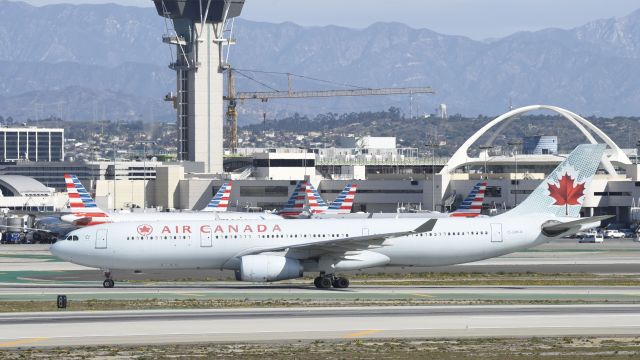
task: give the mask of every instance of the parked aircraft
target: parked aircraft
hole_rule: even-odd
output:
[[[288,200],[284,208],[277,212],[277,214],[286,218],[309,218],[309,212],[305,208],[305,203],[306,201],[304,189],[306,181],[298,181],[294,190]]]
[[[345,187],[335,200],[331,204],[327,205],[320,195],[316,188],[309,182],[306,182],[306,193],[309,204],[309,209],[312,214],[349,214],[352,210],[357,189],[357,184],[354,183],[348,184]]]
[[[70,212],[59,218],[64,222],[80,226],[87,226],[107,223],[129,221],[148,221],[184,219],[195,220],[206,220],[219,219],[229,220],[252,219],[264,220],[281,219],[278,215],[265,213],[231,212],[227,210],[232,183],[227,183],[222,186],[207,207],[208,210],[203,210],[199,212],[106,212],[99,208],[90,194],[75,175],[65,174],[65,180],[69,201]]]
[[[307,181],[299,181],[297,185],[284,208],[277,213],[285,218],[306,219],[319,214],[347,214],[351,213],[357,185],[355,184],[348,184],[331,204],[327,205],[313,185]]]
[[[597,169],[605,149],[605,145],[580,145],[516,208],[495,217],[458,218],[452,217],[426,219],[407,218],[391,219],[306,219],[293,221],[285,220],[242,220],[238,221],[181,219],[153,221],[134,221],[116,224],[104,224],[75,230],[51,247],[51,252],[60,259],[89,267],[104,269],[104,287],[114,287],[111,270],[192,269],[234,269],[238,280],[257,282],[276,281],[299,278],[306,272],[318,272],[314,285],[319,288],[344,288],[349,286],[349,279],[335,275],[341,271],[390,266],[443,266],[483,260],[530,248],[579,231],[610,216],[580,218],[579,214],[585,194]]]
[[[481,182],[476,184],[470,193],[461,204],[458,209],[451,213],[450,216],[455,217],[476,217],[480,215],[482,210],[483,203],[487,186],[487,182]]]
[[[203,212],[226,212],[228,209],[229,201],[231,194],[232,186],[232,182],[227,182],[222,185],[218,191],[204,209],[200,210]]]

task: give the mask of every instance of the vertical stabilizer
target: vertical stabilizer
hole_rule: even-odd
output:
[[[201,211],[205,212],[223,212],[228,210],[229,202],[230,197],[232,188],[232,182],[228,182],[223,184],[215,195],[211,200],[207,206]]]
[[[450,216],[455,217],[476,217],[480,215],[482,210],[483,203],[487,186],[487,182],[481,182],[476,184],[468,196],[464,200],[458,208],[458,209],[450,214]]]
[[[588,145],[579,145],[522,203],[507,213],[512,214],[530,214],[539,213],[553,215],[560,217],[580,217],[579,213],[583,203],[586,192],[590,185],[591,181],[597,170],[602,158],[606,146],[602,144]]]
[[[328,208],[329,211],[334,211],[342,214],[347,213],[351,213],[353,206],[356,193],[357,189],[357,184],[351,183],[345,186],[345,187],[335,200],[332,202]]]

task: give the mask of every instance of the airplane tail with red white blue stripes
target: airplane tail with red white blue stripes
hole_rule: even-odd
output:
[[[357,184],[352,183],[345,186],[343,190],[336,199],[332,202],[328,208],[328,210],[333,210],[340,211],[340,213],[350,213],[352,210],[356,192],[357,190]]]
[[[306,181],[298,181],[294,190],[288,200],[284,208],[279,211],[278,215],[289,218],[296,218],[302,216],[304,212],[305,201],[305,197]]]
[[[476,217],[481,214],[482,208],[483,203],[487,186],[487,182],[481,182],[476,184],[469,195],[464,200],[458,208],[458,209],[450,214],[450,216],[455,217]]]
[[[223,184],[215,195],[204,209],[202,209],[202,212],[224,212],[228,210],[229,202],[230,197],[232,188],[232,182],[228,182]]]
[[[69,202],[70,214],[62,215],[60,220],[77,225],[91,225],[109,222],[111,222],[109,215],[98,207],[94,200],[86,189],[75,175],[65,174],[64,176]]]
[[[320,195],[316,188],[308,181],[305,184],[305,190],[308,202],[308,206],[312,213],[315,213],[319,211],[325,211],[328,207],[328,206],[324,199]]]
[[[352,183],[347,185],[333,202],[329,205],[322,199],[317,190],[312,184],[308,183],[306,193],[309,200],[309,207],[312,214],[346,214],[351,213],[357,189],[357,185]]]

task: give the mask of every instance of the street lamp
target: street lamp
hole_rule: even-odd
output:
[[[518,170],[518,160],[517,158],[518,148],[521,144],[522,146],[522,141],[518,140],[515,140],[508,143],[508,144],[515,147],[514,153],[515,165],[515,176],[516,174],[515,186],[514,203],[515,203],[514,207],[518,205],[518,187],[519,183]]]
[[[143,143],[143,196],[143,212],[146,212],[147,205],[146,200],[146,186],[147,170],[146,166],[147,154],[147,144],[149,143],[153,144],[155,142],[150,140],[146,140],[144,141],[139,141]]]
[[[439,146],[439,145],[434,138],[434,142],[428,143],[424,146],[431,149],[432,161],[432,211],[435,211],[435,151]]]
[[[493,148],[493,146],[491,145],[483,145],[485,146],[480,146],[480,150],[484,150],[485,155],[484,168],[484,173],[486,177],[487,180],[488,178],[487,166],[488,154],[489,150]]]

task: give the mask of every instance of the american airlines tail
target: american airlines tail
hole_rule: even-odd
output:
[[[285,217],[290,218],[294,218],[302,216],[304,211],[305,199],[305,195],[303,187],[305,186],[306,181],[298,181],[294,190],[288,200],[284,208],[279,211],[278,214]]]
[[[228,182],[223,184],[215,195],[211,200],[207,206],[201,211],[205,212],[224,212],[228,210],[229,201],[231,193],[232,187],[232,182]]]
[[[478,217],[481,213],[483,203],[487,186],[487,182],[481,182],[476,184],[469,195],[465,199],[458,208],[458,209],[450,214],[450,216],[455,217]]]
[[[352,210],[357,189],[357,184],[352,183],[347,185],[335,200],[329,205],[328,210],[331,211],[336,211],[340,213],[350,213]]]
[[[353,207],[355,196],[357,189],[357,184],[352,183],[348,184],[331,204],[327,206],[323,199],[320,196],[317,190],[313,185],[307,182],[307,186],[306,193],[309,200],[309,207],[312,214],[346,214],[351,213]]]
[[[109,215],[98,207],[94,200],[86,189],[75,175],[65,174],[64,176],[69,202],[70,214],[61,216],[62,221],[79,225],[92,225],[110,222]]]
[[[541,214],[555,216],[561,218],[579,218],[582,205],[585,195],[585,189],[589,188],[591,181],[597,170],[600,163],[606,146],[601,144],[599,145],[579,145],[524,201],[515,208],[501,215],[505,217],[515,215]]]
[[[308,201],[308,206],[312,213],[319,211],[325,211],[328,207],[327,203],[326,203],[317,190],[310,182],[306,181],[305,184],[305,190]]]

